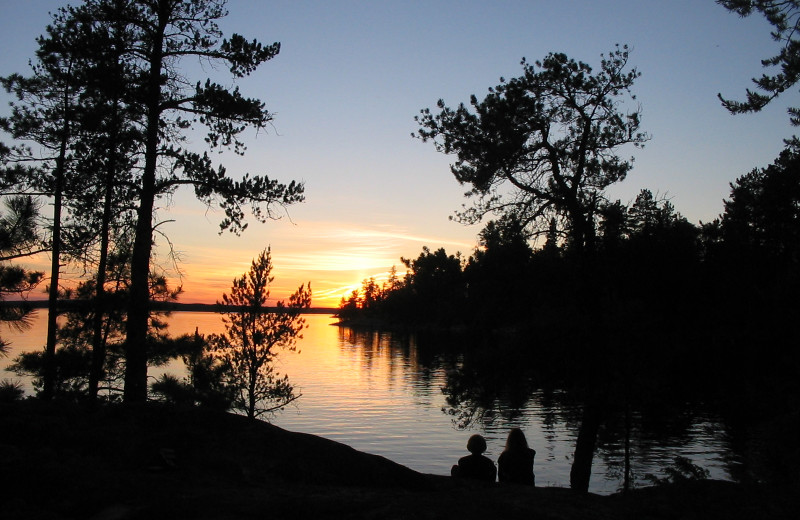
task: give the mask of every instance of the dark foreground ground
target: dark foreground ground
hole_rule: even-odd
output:
[[[0,405],[0,518],[7,519],[304,519],[516,519],[707,519],[796,518],[797,498],[765,488],[714,481],[698,481],[636,490],[624,496],[577,495],[564,488],[531,488],[460,481],[444,477],[420,474],[384,458],[359,452],[350,447],[311,435],[290,432],[262,422],[251,423],[241,416],[193,409],[179,409],[156,405],[102,408],[92,411],[77,407],[28,401]]]

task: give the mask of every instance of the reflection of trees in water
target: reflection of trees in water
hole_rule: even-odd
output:
[[[508,423],[514,422],[523,410],[529,407],[530,401],[536,386],[531,375],[525,367],[504,356],[484,351],[476,351],[461,356],[457,364],[447,371],[446,385],[441,389],[445,395],[447,406],[442,410],[451,416],[455,427],[462,429],[468,428],[477,422],[489,426],[498,420]]]
[[[673,454],[667,454],[662,446],[684,446],[705,442],[725,443],[720,420],[702,404],[703,395],[688,387],[678,391],[665,391],[673,386],[659,379],[633,355],[615,359],[616,370],[607,370],[610,363],[594,367],[600,375],[591,382],[603,384],[588,386],[583,384],[591,365],[566,374],[556,365],[548,362],[548,357],[565,353],[532,353],[531,348],[521,348],[517,341],[492,339],[489,347],[484,344],[485,339],[448,334],[415,335],[382,333],[341,329],[343,346],[356,349],[368,365],[373,357],[384,357],[407,372],[405,376],[425,385],[432,384],[432,373],[444,373],[444,385],[441,389],[446,403],[442,411],[452,418],[454,427],[464,429],[479,426],[485,430],[505,429],[526,423],[524,413],[535,409],[546,441],[557,442],[557,430],[567,430],[577,437],[586,419],[584,411],[587,402],[597,402],[599,423],[595,456],[611,470],[610,477],[623,480],[625,475],[625,444],[628,439],[632,480],[641,481],[652,468],[672,464]],[[594,401],[587,395],[593,391],[602,394]],[[719,466],[732,461],[715,461]],[[695,402],[688,397],[695,394]],[[712,431],[703,431],[703,425]]]
[[[632,479],[641,482],[653,468],[672,464],[674,454],[662,448],[712,442],[735,449],[726,439],[718,415],[702,403],[705,394],[688,382],[671,380],[657,379],[657,372],[633,352],[625,351],[598,364],[597,358],[586,358],[571,364],[550,362],[559,357],[576,358],[566,345],[546,352],[528,345],[524,349],[519,340],[473,337],[451,333],[402,333],[339,327],[340,348],[358,357],[365,369],[387,364],[392,379],[409,381],[419,394],[440,389],[445,399],[444,413],[451,417],[454,427],[461,429],[478,427],[487,431],[527,425],[530,411],[535,409],[537,421],[542,427],[543,440],[551,444],[561,441],[559,431],[568,431],[573,439],[577,437],[586,418],[584,411],[592,391],[597,393],[600,421],[594,458],[610,469],[609,478],[623,479],[625,474],[625,441],[629,439]],[[734,461],[716,460],[714,464],[723,466]],[[586,375],[592,370],[598,373],[590,379]]]
[[[598,450],[596,455],[609,470],[608,477],[617,479],[624,484],[626,473],[625,440],[629,441],[629,457],[630,465],[628,477],[632,486],[642,482],[652,483],[652,479],[669,473],[679,460],[687,463],[723,467],[733,477],[739,458],[734,455],[712,459],[707,454],[721,450],[733,454],[733,447],[726,432],[722,431],[723,423],[718,414],[699,403],[683,403],[683,407],[676,403],[672,406],[651,409],[638,407],[627,413],[622,406],[611,407],[605,412],[598,436]],[[668,450],[664,447],[680,447]]]
[[[389,372],[388,385],[392,385],[397,381],[409,381],[414,390],[429,389],[438,384],[436,375],[447,371],[453,366],[445,349],[431,348],[435,343],[428,343],[417,334],[400,333],[348,327],[338,327],[339,348],[358,357],[362,366],[367,369],[375,368],[379,363],[385,363]]]
[[[415,333],[390,332],[339,326],[339,348],[358,356],[364,368],[372,368],[380,362],[389,365],[390,374],[397,374],[416,385],[427,386],[438,385],[446,400],[443,412],[452,416],[454,425],[459,428],[468,428],[478,424],[516,424],[522,411],[532,407],[542,410],[542,420],[547,427],[566,422],[574,422],[580,418],[572,412],[565,416],[568,407],[563,398],[558,400],[552,396],[564,392],[551,390],[540,392],[535,373],[509,349],[497,345],[492,349],[481,348],[482,339],[451,333],[421,332]],[[440,386],[443,375],[445,384]]]
[[[699,447],[703,443],[717,444],[732,450],[718,416],[701,405],[680,400],[648,407],[645,399],[640,396],[635,400],[636,406],[626,410],[625,401],[605,399],[598,412],[599,424],[594,455],[609,471],[606,478],[620,481],[621,487],[628,477],[631,486],[646,479],[651,474],[660,475],[673,465],[676,457],[675,447],[692,446],[687,452],[695,452],[688,462],[707,463],[725,467],[729,474],[736,475],[729,468],[737,463],[738,457],[708,461],[703,451],[715,451],[715,446]],[[467,428],[479,424],[485,429],[507,429],[520,423],[523,410],[535,410],[542,424],[543,440],[550,444],[558,442],[558,430],[567,430],[576,441],[586,420],[584,391],[575,388],[567,390],[540,387],[534,374],[521,361],[510,358],[493,359],[465,356],[463,364],[448,374],[445,391],[448,407],[442,411],[452,416],[457,428]],[[626,439],[629,443],[628,462],[631,468],[626,468]]]

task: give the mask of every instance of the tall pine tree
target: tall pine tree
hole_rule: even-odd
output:
[[[141,65],[140,75],[131,83],[144,116],[144,133],[142,174],[138,187],[138,209],[131,268],[131,296],[127,323],[125,401],[144,401],[147,394],[147,327],[149,312],[149,294],[148,285],[153,239],[153,218],[156,199],[183,185],[192,186],[198,199],[209,204],[220,204],[226,215],[220,227],[238,233],[246,227],[243,205],[250,205],[254,216],[261,221],[274,216],[274,207],[303,201],[303,185],[293,182],[285,185],[267,177],[244,175],[239,181],[229,177],[223,166],[214,166],[207,153],[200,154],[183,147],[185,132],[195,124],[204,125],[208,131],[206,141],[211,148],[228,148],[243,154],[244,146],[239,137],[246,128],[262,128],[273,119],[261,101],[243,96],[237,88],[229,89],[210,80],[198,81],[193,85],[180,74],[179,67],[183,60],[193,58],[226,65],[234,78],[242,78],[279,53],[279,43],[266,46],[236,34],[225,40],[216,22],[227,14],[224,0],[142,0],[129,5],[126,19],[136,33],[136,43],[132,55]]]

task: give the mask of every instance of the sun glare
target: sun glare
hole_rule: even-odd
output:
[[[392,267],[400,263],[378,256],[336,254],[325,256],[295,254],[280,256],[281,263],[273,269],[274,280],[271,287],[270,296],[271,303],[287,299],[301,284],[310,282],[312,287],[312,307],[338,307],[342,297],[348,297],[353,291],[361,288],[363,281],[372,278],[380,285],[389,279]],[[182,281],[185,295],[182,300],[186,302],[212,303],[220,299],[223,292],[228,292],[233,279],[241,275],[246,269],[234,274],[232,268],[216,269],[212,266],[199,264],[185,265]]]

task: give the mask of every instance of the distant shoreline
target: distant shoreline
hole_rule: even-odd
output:
[[[217,304],[161,302],[152,302],[152,310],[163,311],[205,312],[220,313],[223,307]],[[48,309],[48,300],[23,300],[9,301],[5,301],[0,301],[0,307],[15,307],[25,305],[35,309]],[[64,300],[60,300],[59,305],[64,311],[75,310],[87,305],[89,301]],[[335,308],[319,307],[312,307],[307,309],[302,309],[301,314],[336,314],[339,310]],[[271,312],[276,310],[276,307],[266,307],[264,312]]]

